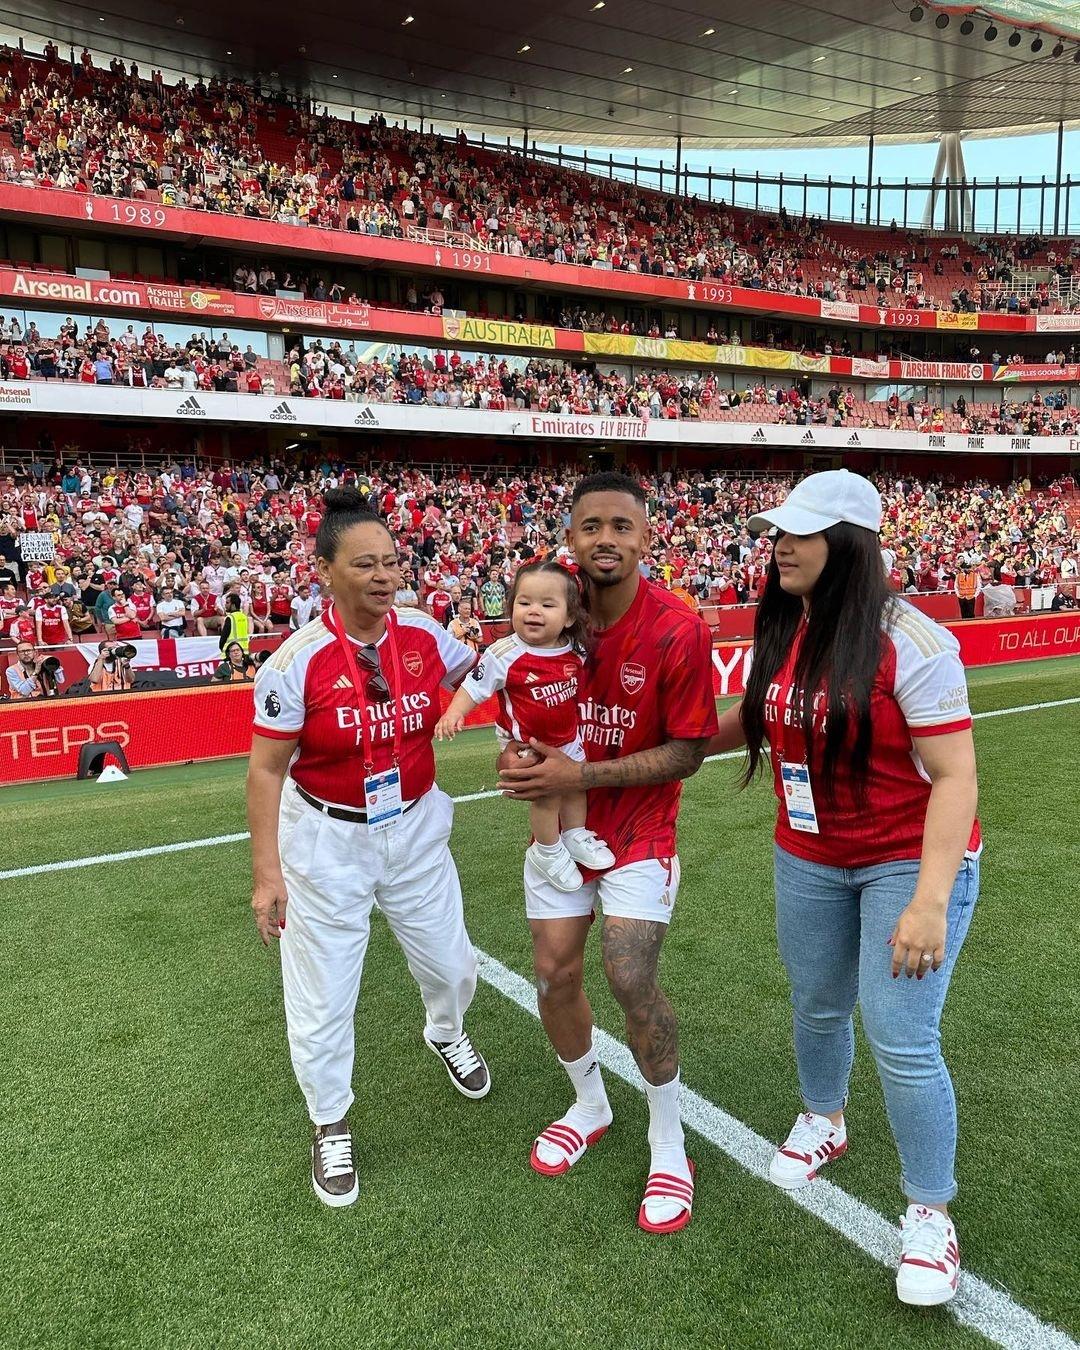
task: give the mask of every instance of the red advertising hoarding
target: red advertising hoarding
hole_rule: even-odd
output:
[[[496,281],[530,283],[557,290],[617,295],[633,300],[645,298],[740,311],[893,328],[945,328],[988,332],[1036,332],[1036,316],[992,313],[966,314],[829,301],[725,284],[722,280],[698,281],[556,263],[446,244],[387,238],[348,231],[293,225],[159,205],[155,202],[114,199],[61,190],[0,184],[0,214],[36,222],[43,219],[67,221],[71,227],[163,237],[191,242],[236,243],[250,250],[335,261],[356,261],[445,273],[466,272]],[[1056,331],[1080,331],[1080,316],[1076,316],[1075,328]]]

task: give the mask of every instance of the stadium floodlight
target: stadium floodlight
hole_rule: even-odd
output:
[[[935,27],[940,30],[943,30],[949,26],[950,20],[950,16],[946,13],[939,13],[935,20]]]
[[[960,33],[965,36],[970,35],[974,30],[974,22],[969,18],[965,18],[960,26]]]
[[[924,11],[921,6],[915,4],[909,13],[909,17],[912,22],[920,22],[924,15]]]
[[[1031,44],[1031,50],[1034,54],[1042,50],[1043,44],[1041,37],[1036,36]]]
[[[1014,31],[1010,36],[1008,40],[1008,45],[1015,48],[1015,47],[1019,46],[1022,39],[1021,35],[1018,31]]]
[[[1057,58],[1061,56],[1064,52],[1064,45],[1059,41],[1054,47],[1051,52],[1052,57]]]
[[[989,42],[995,40],[998,35],[998,30],[992,23],[984,33],[984,39]]]

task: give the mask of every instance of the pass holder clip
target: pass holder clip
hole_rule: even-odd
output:
[[[820,832],[807,764],[781,761],[781,775],[784,797],[790,828],[795,831],[816,834]]]

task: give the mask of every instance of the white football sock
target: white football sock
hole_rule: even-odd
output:
[[[535,848],[541,855],[552,856],[557,855],[565,850],[565,846],[561,837],[552,844],[544,844],[535,840],[531,847]]]
[[[658,1086],[645,1081],[644,1085],[650,1112],[648,1136],[651,1151],[650,1172],[662,1172],[690,1182],[691,1175],[685,1151],[685,1143],[679,1108],[680,1078],[678,1072],[673,1080]],[[676,1201],[663,1198],[645,1200],[646,1215],[651,1223],[661,1224],[677,1217],[685,1207]]]
[[[576,1101],[556,1123],[568,1125],[584,1139],[597,1130],[611,1124],[612,1114],[598,1061],[591,1047],[579,1060],[568,1062],[559,1058],[559,1062],[566,1071],[576,1091]],[[536,1143],[537,1155],[544,1164],[557,1165],[566,1155],[542,1141]]]

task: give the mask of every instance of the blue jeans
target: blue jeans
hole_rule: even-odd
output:
[[[898,918],[914,894],[919,862],[896,861],[852,869],[827,866],[798,858],[777,846],[775,850],[776,915],[780,954],[792,988],[794,1042],[801,1093],[807,1109],[824,1115],[844,1108],[854,1054],[853,1011],[858,1000],[864,1029],[881,1079],[889,1121],[900,1155],[903,1191],[912,1202],[946,1204],[955,1194],[956,1107],[951,1080],[940,1051],[940,1020],[952,971],[964,940],[979,891],[979,861],[964,861],[949,898],[944,965],[921,979],[891,976],[891,949],[887,944]]]

